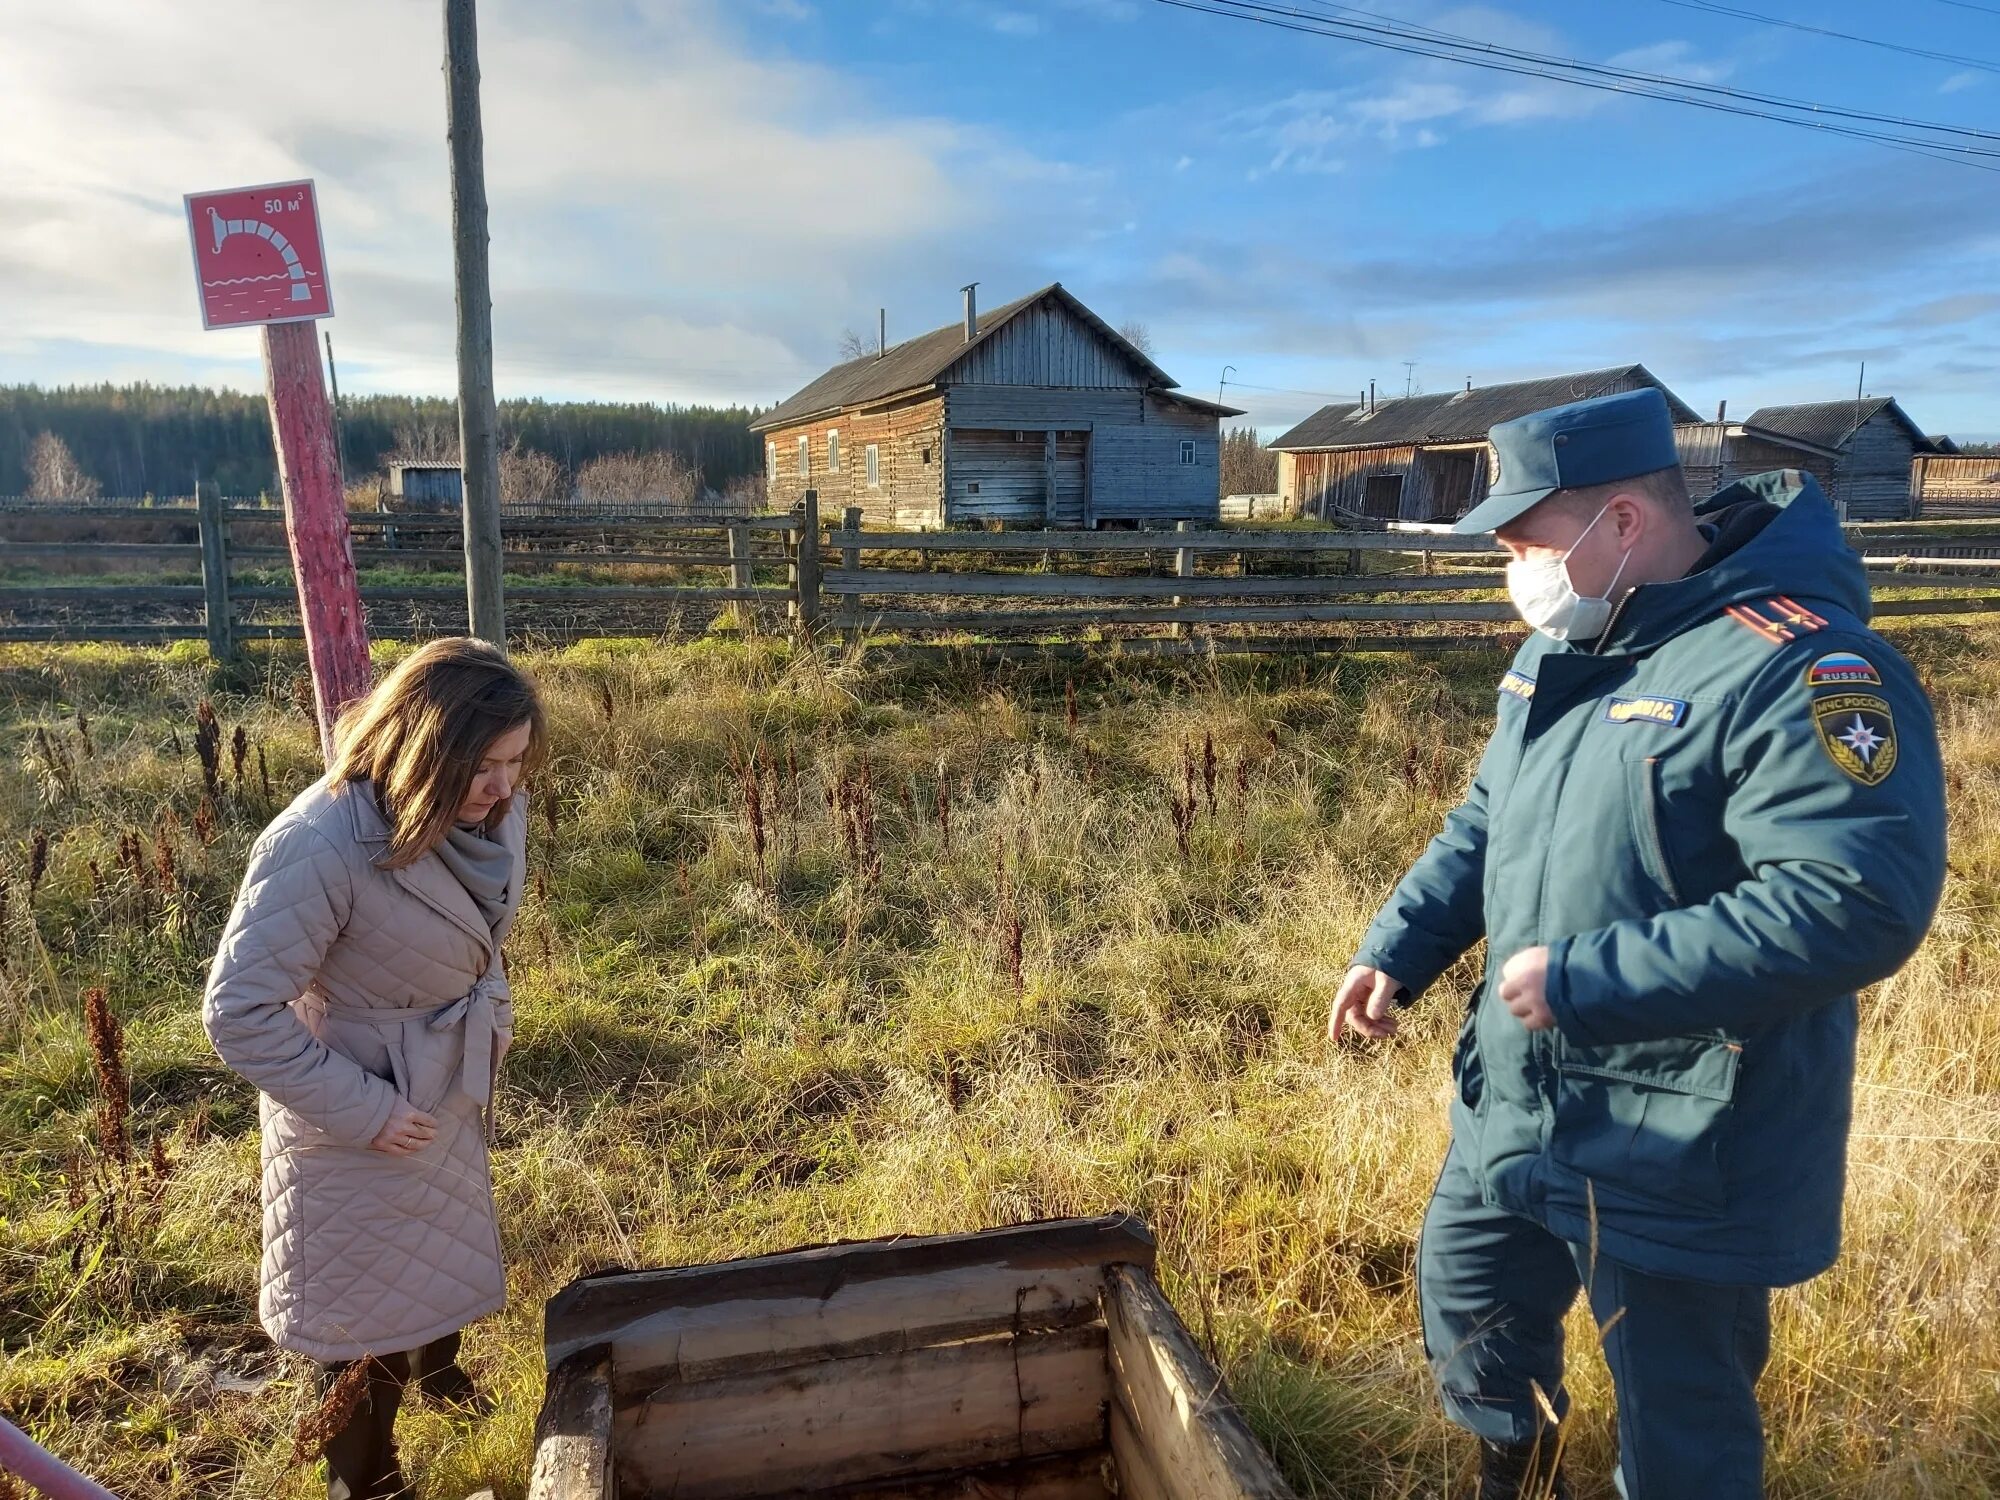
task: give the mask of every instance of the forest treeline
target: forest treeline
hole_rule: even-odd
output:
[[[86,491],[108,496],[189,495],[198,481],[235,497],[276,491],[277,481],[267,408],[263,396],[203,387],[107,384],[77,387],[0,386],[0,495],[26,493],[35,470],[39,442],[44,472],[57,450],[42,435],[59,440]],[[755,409],[550,401],[504,400],[498,408],[504,446],[521,456],[539,455],[572,476],[604,458],[635,454],[666,454],[718,492],[763,469],[762,442],[748,430]],[[455,458],[457,447],[456,405],[446,398],[370,395],[341,400],[345,466],[351,480],[379,470],[393,458]]]

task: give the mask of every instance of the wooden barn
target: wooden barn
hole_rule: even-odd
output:
[[[1943,451],[1918,454],[1913,463],[1912,482],[1916,518],[1927,520],[1974,519],[2000,518],[2000,453],[1964,454],[1944,440],[1934,440]]]
[[[1496,424],[1553,406],[1649,386],[1662,391],[1684,438],[1709,425],[1642,365],[1628,366],[1443,393],[1327,406],[1271,444],[1278,453],[1280,503],[1287,514],[1321,519],[1362,518],[1439,523],[1457,518],[1486,496],[1492,466],[1488,432]]]
[[[1143,353],[1058,284],[982,313],[968,287],[963,320],[832,368],[752,425],[765,438],[768,491],[773,508],[790,508],[812,487],[823,515],[858,506],[869,524],[925,529],[1011,525],[1088,528],[1216,521],[1219,501],[1220,420],[1240,411],[1186,395]]]
[[[1912,468],[1915,456],[1935,451],[1935,445],[1891,397],[1871,397],[1863,399],[1763,407],[1729,429],[1726,481],[1773,469],[1799,468],[1814,474],[1847,521],[1900,520],[1913,515]]]

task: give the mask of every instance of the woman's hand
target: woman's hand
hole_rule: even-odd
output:
[[[388,1120],[370,1143],[370,1149],[393,1155],[405,1156],[419,1153],[436,1139],[437,1123],[434,1117],[416,1108],[405,1099],[398,1095]]]

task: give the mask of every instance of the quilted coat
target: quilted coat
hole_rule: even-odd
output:
[[[511,1003],[498,948],[518,908],[525,866],[526,800],[517,793],[493,835],[515,855],[506,914],[497,934],[441,859],[433,853],[398,871],[379,869],[391,832],[367,784],[332,787],[323,782],[306,792],[259,837],[211,971],[203,1022],[222,1060],[261,1090],[263,1242],[259,1318],[278,1345],[327,1362],[412,1350],[502,1306],[505,1286],[487,1150],[493,1085],[512,1027]],[[438,1120],[437,1138],[419,1154],[395,1157],[369,1148],[399,1094]]]

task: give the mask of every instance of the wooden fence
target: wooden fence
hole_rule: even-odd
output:
[[[1491,539],[1428,531],[1345,531],[1246,527],[1152,531],[881,532],[864,529],[857,509],[826,525],[811,493],[797,513],[736,518],[511,516],[504,523],[510,628],[530,639],[679,634],[706,630],[727,610],[739,626],[917,645],[974,644],[1001,654],[1259,652],[1458,648],[1520,633]],[[95,506],[75,511],[0,509],[0,641],[204,639],[220,659],[247,642],[300,636],[280,512],[205,499],[199,509]],[[465,628],[458,518],[454,516],[369,513],[351,515],[372,634],[384,637],[436,635]],[[1850,528],[1885,617],[1949,616],[2000,610],[2000,525],[1978,531],[1904,523]],[[94,582],[18,575],[57,567],[184,572],[191,582]],[[4,533],[74,525],[98,534],[145,522],[153,534],[144,540],[23,538]]]

